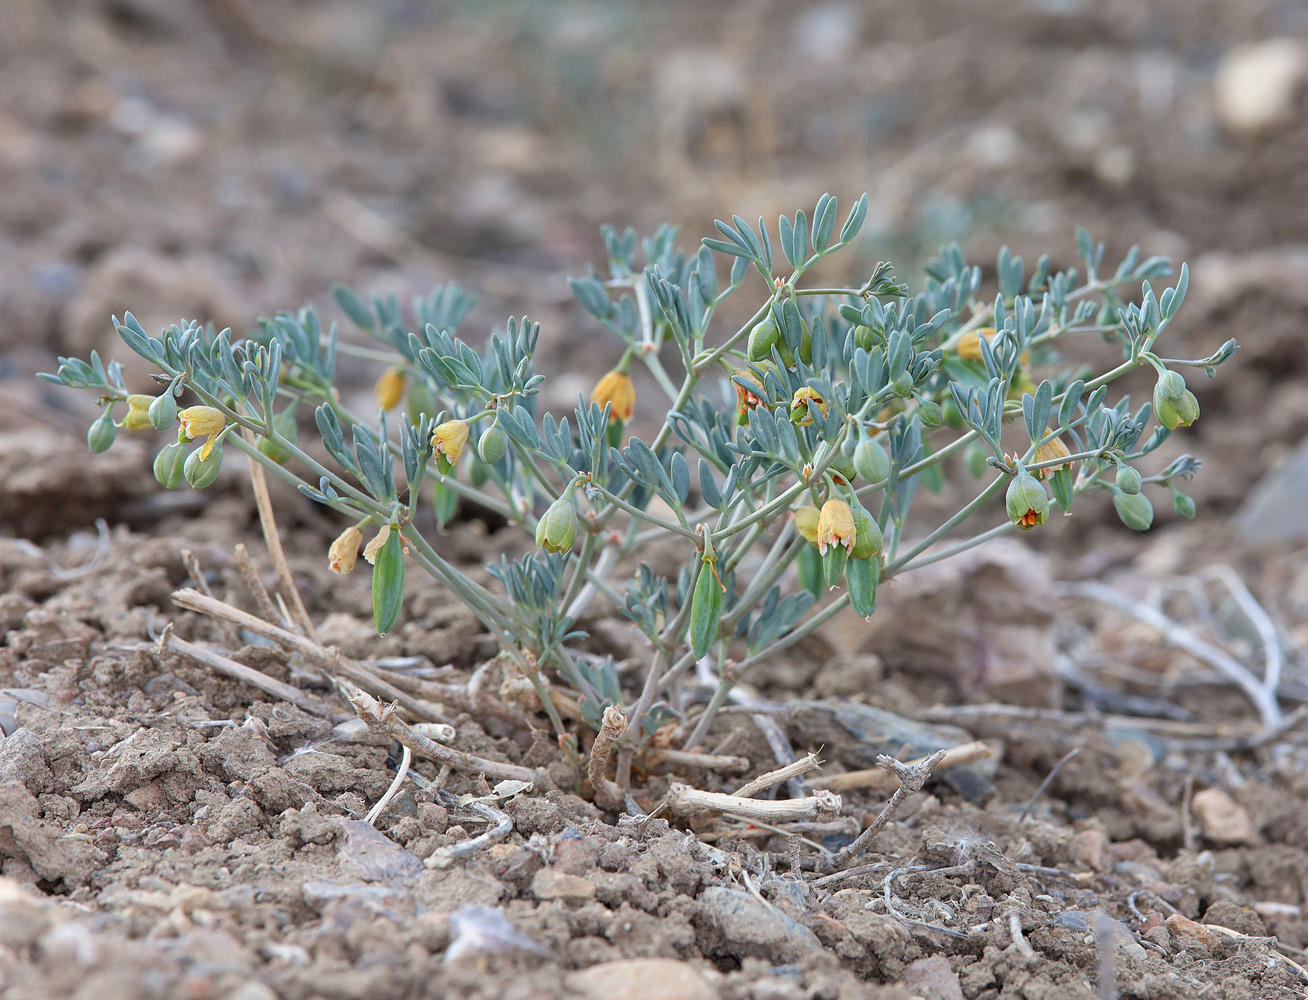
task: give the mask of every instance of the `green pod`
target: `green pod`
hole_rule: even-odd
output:
[[[890,383],[892,391],[895,395],[902,398],[910,396],[913,390],[914,382],[912,375],[906,370],[898,373],[892,378]]]
[[[172,442],[164,447],[156,456],[153,465],[153,473],[157,481],[166,488],[171,489],[179,488],[185,480],[185,464],[187,457],[186,447],[177,442]]]
[[[116,436],[116,427],[113,421],[111,410],[105,410],[103,414],[92,423],[88,429],[87,438],[88,445],[91,451],[98,454],[107,451],[114,443]]]
[[[851,607],[855,613],[865,618],[870,618],[876,608],[876,592],[880,577],[881,567],[879,559],[850,562],[846,569],[846,581]]]
[[[889,478],[891,467],[891,461],[889,455],[884,447],[871,438],[865,438],[855,447],[854,458],[854,467],[859,477],[869,484],[883,481]]]
[[[1193,519],[1196,515],[1196,504],[1192,497],[1177,491],[1173,490],[1173,498],[1174,508],[1177,514],[1182,517],[1188,519]]]
[[[923,426],[930,428],[938,427],[943,419],[943,412],[941,406],[933,400],[922,398],[919,401],[919,415]]]
[[[801,325],[803,330],[799,352],[799,359],[806,365],[812,365],[812,335],[810,327],[806,322]]]
[[[536,544],[547,552],[556,553],[570,550],[575,540],[577,532],[577,510],[570,497],[565,496],[554,501],[538,522],[535,538]]]
[[[433,485],[433,510],[437,521],[438,527],[443,528],[450,523],[456,513],[459,501],[458,494],[450,487],[436,480]]]
[[[836,587],[844,574],[846,563],[848,559],[848,550],[842,545],[828,545],[826,552],[821,555],[823,578],[828,588]]]
[[[188,455],[184,464],[184,479],[195,489],[202,489],[210,485],[217,477],[221,468],[223,453],[221,446],[214,445],[207,458],[201,458],[204,447],[197,448]]]
[[[851,507],[855,525],[855,542],[849,554],[856,562],[868,561],[874,556],[879,556],[884,546],[883,534],[875,519],[861,504],[856,503]]]
[[[169,428],[176,421],[178,413],[178,407],[171,391],[166,391],[151,402],[147,410],[147,415],[150,423],[155,429],[162,430]]]
[[[800,586],[815,597],[820,597],[824,589],[822,557],[815,545],[810,544],[802,547],[797,558],[796,569]]]
[[[503,457],[506,451],[508,441],[506,433],[496,421],[485,430],[479,439],[477,447],[478,455],[487,466],[495,465]]]
[[[1168,370],[1162,373],[1158,378],[1155,389],[1156,397],[1161,398],[1175,405],[1181,401],[1187,389],[1185,378],[1175,371]]]
[[[372,594],[375,625],[378,635],[384,635],[392,629],[398,620],[403,602],[405,583],[405,565],[403,559],[402,543],[398,529],[392,527],[387,538],[376,555],[372,577]]]
[[[1142,479],[1138,471],[1128,465],[1118,465],[1116,471],[1115,482],[1118,489],[1127,494],[1138,494],[1142,487]]]
[[[690,636],[692,652],[696,659],[704,658],[718,633],[722,604],[722,590],[713,571],[714,560],[704,559],[693,591],[690,616]]]
[[[778,326],[775,322],[769,319],[765,319],[752,328],[749,335],[747,345],[747,355],[750,361],[755,363],[770,359],[773,347],[777,346],[780,333]]]
[[[1130,494],[1115,489],[1113,497],[1113,503],[1120,519],[1128,528],[1138,531],[1148,530],[1152,524],[1154,514],[1152,503],[1144,493]]]
[[[853,334],[855,345],[860,348],[871,353],[875,342],[874,337],[874,332],[872,328],[864,325],[858,325],[853,328]]]

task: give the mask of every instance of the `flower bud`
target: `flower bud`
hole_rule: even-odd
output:
[[[1043,486],[1029,473],[1023,469],[1015,476],[1006,493],[1006,510],[1011,521],[1023,529],[1028,529],[1046,523],[1048,517],[1049,499]]]
[[[1182,517],[1188,519],[1193,519],[1196,515],[1196,504],[1192,497],[1174,490],[1173,494],[1174,508],[1177,514]]]
[[[1127,527],[1137,531],[1145,531],[1151,526],[1154,514],[1152,503],[1144,493],[1130,494],[1115,489],[1113,497],[1113,503],[1120,519]]]
[[[333,572],[344,575],[350,573],[356,562],[363,536],[358,526],[351,525],[330,544],[328,555],[329,561],[329,569]]]
[[[448,474],[458,462],[469,437],[470,429],[466,421],[458,419],[444,421],[434,429],[432,435],[432,444],[442,473]]]
[[[864,350],[870,352],[873,348],[875,341],[875,333],[872,328],[864,325],[858,325],[853,328],[853,334],[855,345]]]
[[[87,439],[88,445],[91,451],[98,454],[107,451],[112,445],[116,437],[116,426],[112,419],[111,412],[107,410],[88,427]]]
[[[790,420],[798,426],[810,426],[814,423],[809,407],[816,407],[825,416],[828,412],[829,406],[816,390],[804,385],[795,392],[790,405]]]
[[[856,528],[853,513],[848,503],[834,496],[826,501],[820,511],[817,543],[820,552],[825,553],[829,547],[837,546],[850,550],[854,547]]]
[[[152,424],[148,414],[149,408],[155,398],[145,394],[132,394],[127,397],[128,411],[121,425],[130,431],[142,431],[151,428]]]
[[[855,503],[852,508],[855,530],[855,541],[849,553],[854,560],[865,560],[881,554],[884,544],[883,533],[872,515],[860,504]]]
[[[179,410],[175,399],[169,390],[154,399],[148,404],[147,413],[149,422],[156,430],[165,430],[172,426],[177,418]]]
[[[752,328],[748,337],[747,356],[751,362],[759,362],[771,358],[772,349],[777,345],[780,333],[777,323],[769,319],[765,319]]]
[[[943,419],[943,412],[941,406],[933,400],[923,398],[919,400],[919,417],[924,427],[933,428],[939,426]]]
[[[856,446],[853,457],[854,466],[858,476],[868,483],[874,483],[886,480],[890,476],[891,464],[889,455],[884,447],[871,438],[863,438]]]
[[[185,478],[185,463],[188,455],[185,446],[177,442],[171,442],[158,452],[153,464],[153,473],[157,481],[167,489],[178,489]]]
[[[1138,494],[1142,487],[1142,479],[1138,471],[1128,465],[1117,465],[1115,480],[1117,488],[1126,494]]]
[[[503,457],[506,451],[508,442],[507,435],[498,422],[494,422],[483,432],[478,442],[477,450],[481,461],[488,466],[493,465]]]
[[[961,336],[955,345],[956,352],[960,358],[973,361],[981,361],[983,357],[980,345],[980,339],[983,334],[989,342],[996,334],[996,328],[983,328],[977,330],[969,331]]]
[[[911,395],[914,383],[912,376],[907,370],[898,373],[891,380],[890,385],[893,393],[899,397],[907,397]]]
[[[388,411],[398,404],[403,397],[407,381],[406,375],[403,368],[392,367],[386,370],[377,380],[374,387],[375,396],[379,407]]]
[[[1184,387],[1184,381],[1179,374],[1169,371],[1159,378],[1153,393],[1153,404],[1156,418],[1160,424],[1169,430],[1174,430],[1179,426],[1189,426],[1199,417],[1199,407],[1194,394]],[[1176,385],[1179,379],[1181,389],[1180,393],[1175,393]],[[1169,393],[1174,393],[1175,399],[1169,397]],[[1167,379],[1169,375],[1176,378]]]
[[[806,505],[795,509],[793,515],[797,532],[809,543],[816,546],[818,542],[818,537],[820,513],[814,505]]]
[[[591,395],[591,401],[597,403],[602,407],[608,404],[611,421],[626,421],[633,415],[635,402],[635,391],[634,384],[629,374],[615,370],[609,372],[600,379]]]
[[[1173,404],[1180,402],[1187,388],[1184,377],[1174,371],[1168,370],[1160,374],[1156,384],[1155,391],[1161,398]]]
[[[211,439],[201,447],[191,452],[184,462],[184,479],[195,489],[203,489],[212,483],[217,477],[221,468],[223,452],[221,448],[213,448]]]
[[[570,498],[564,497],[555,501],[546,511],[538,523],[536,531],[536,544],[548,552],[556,553],[570,550],[575,540],[577,532],[577,514],[575,506]]]

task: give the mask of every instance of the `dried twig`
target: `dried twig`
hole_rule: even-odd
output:
[[[707,792],[674,782],[669,788],[667,803],[670,810],[678,816],[688,816],[706,812],[729,813],[750,821],[757,820],[774,824],[795,821],[826,821],[838,816],[843,803],[840,797],[828,791],[821,791],[812,796],[801,799],[760,800],[722,793]]]
[[[356,688],[348,692],[348,696],[358,715],[368,726],[370,730],[396,740],[419,756],[434,760],[455,769],[498,779],[506,778],[532,782],[541,785],[549,785],[540,775],[531,769],[517,765],[492,761],[446,747],[416,732],[396,716],[395,704],[384,705],[365,691]]]
[[[750,764],[746,758],[727,755],[691,752],[665,748],[647,747],[640,756],[640,764],[648,770],[661,765],[684,768],[692,768],[737,774],[749,770]]]
[[[438,706],[403,691],[372,670],[320,645],[314,640],[289,631],[211,597],[189,590],[173,592],[172,599],[178,606],[230,622],[273,641],[287,649],[299,653],[330,675],[345,677],[357,685],[364,686],[397,703],[420,718],[433,721],[447,721],[445,715]]]
[[[785,766],[759,776],[737,789],[734,794],[741,797],[750,798],[771,787],[820,767],[821,763],[816,753],[809,753],[804,757]]]
[[[866,850],[878,833],[884,828],[906,799],[920,790],[935,769],[945,757],[946,751],[941,749],[918,765],[907,765],[887,755],[877,755],[877,764],[894,772],[899,779],[900,785],[877,817],[862,834],[836,854],[834,862],[837,866]]]
[[[464,805],[466,809],[492,824],[491,828],[480,835],[455,844],[438,848],[424,861],[424,866],[432,869],[445,868],[457,860],[484,849],[501,840],[512,831],[512,821],[508,814],[484,800],[471,800]]]
[[[198,558],[191,550],[183,548],[181,554],[184,566],[197,591],[212,600],[216,600],[206,580]],[[214,623],[218,630],[224,645],[233,649],[242,645],[238,627],[228,621],[218,620]]]
[[[407,775],[412,758],[412,751],[405,745],[402,749],[402,757],[395,778],[386,792],[373,807],[365,817],[365,821],[373,826],[391,800],[397,793]]]
[[[234,555],[239,569],[248,589],[254,598],[261,614],[268,622],[285,624],[286,620],[280,613],[269,594],[253,564],[247,548],[243,543],[238,543],[234,548]]]
[[[1279,686],[1284,664],[1284,658],[1281,644],[1275,624],[1238,575],[1230,566],[1222,564],[1209,567],[1200,574],[1217,579],[1224,585],[1243,615],[1257,633],[1264,656],[1263,686],[1274,692]]]
[[[316,632],[295,583],[283,549],[262,464],[250,460],[249,465],[252,488],[263,532],[270,556],[296,624],[307,638],[316,642]],[[244,437],[251,445],[255,444],[254,432],[243,430]]]
[[[869,790],[879,792],[891,791],[898,784],[895,776],[884,768],[878,767],[820,776],[810,780],[810,784],[839,792],[855,790]],[[994,744],[981,741],[975,741],[944,749],[945,756],[936,769],[988,759],[997,753],[998,749]],[[925,756],[909,762],[909,766],[918,766],[930,758]]]
[[[252,685],[273,696],[289,702],[314,715],[327,718],[331,712],[319,700],[292,686],[248,666],[209,650],[176,637],[172,633],[173,626],[170,621],[165,627],[156,647],[158,654],[171,650],[227,676]]]
[[[1057,775],[1065,765],[1078,755],[1081,749],[1080,747],[1074,747],[1064,755],[1045,777],[1033,795],[1024,806],[1018,818],[1019,823],[1025,822],[1031,810],[1047,789]]]
[[[1273,949],[1287,946],[1282,945],[1278,938],[1274,936],[1251,936],[1227,927],[1210,923],[1201,923],[1203,927],[1224,936],[1240,941],[1252,941],[1271,945],[1271,954],[1280,959],[1295,969],[1305,981],[1308,981],[1308,969],[1278,951]]]
[[[601,727],[592,746],[588,766],[588,775],[597,799],[608,808],[621,808],[623,801],[622,790],[604,774],[613,746],[626,731],[628,724],[626,717],[620,708],[610,704],[604,710]]]
[[[1084,597],[1105,604],[1134,617],[1157,630],[1165,641],[1218,670],[1241,690],[1259,714],[1264,730],[1273,730],[1280,726],[1282,717],[1275,690],[1275,684],[1268,686],[1266,677],[1262,682],[1239,661],[1223,650],[1202,639],[1152,606],[1134,601],[1101,583],[1061,583],[1056,587],[1062,596]],[[1279,676],[1274,679],[1279,684]]]

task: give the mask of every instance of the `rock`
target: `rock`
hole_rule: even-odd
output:
[[[650,958],[646,959],[628,959],[605,962],[568,976],[565,984],[569,992],[585,1000],[717,1000],[720,992],[687,963],[671,959]]]
[[[1177,948],[1182,950],[1194,947],[1210,954],[1220,949],[1220,936],[1201,924],[1178,913],[1174,913],[1165,918],[1165,926],[1171,934]]]
[[[449,915],[451,942],[445,952],[443,962],[452,963],[465,959],[517,951],[526,951],[545,957],[552,957],[550,952],[520,931],[501,911],[485,906],[462,906]]]
[[[1209,906],[1202,918],[1205,924],[1221,926],[1250,936],[1259,937],[1268,935],[1268,930],[1261,917],[1255,910],[1247,908],[1227,899],[1219,899]]]
[[[338,858],[343,868],[365,881],[401,886],[411,883],[421,874],[423,867],[419,859],[364,821],[358,820],[339,820],[341,834],[336,840]]]
[[[1301,40],[1289,38],[1276,38],[1232,47],[1224,56],[1214,77],[1214,98],[1217,114],[1224,127],[1233,133],[1255,135],[1286,126],[1294,121],[1299,92],[1308,68],[1308,49]]]
[[[1073,837],[1073,856],[1078,863],[1098,872],[1105,872],[1113,866],[1109,838],[1102,830],[1088,829],[1077,832]]]
[[[1195,793],[1191,803],[1191,810],[1198,819],[1205,837],[1214,842],[1224,844],[1253,844],[1258,842],[1258,833],[1247,811],[1221,789],[1211,788]]]
[[[746,893],[720,886],[706,888],[699,898],[701,923],[709,935],[703,946],[706,953],[741,955],[767,959],[776,964],[795,962],[822,946],[815,934],[780,910]]]
[[[552,868],[541,868],[534,876],[532,886],[533,894],[540,900],[562,899],[568,902],[580,903],[594,898],[597,889],[594,883],[580,876],[566,873]]]
[[[925,1000],[963,1000],[963,993],[958,975],[952,968],[948,959],[940,954],[912,962],[905,970],[903,976],[904,985],[916,996],[920,996]]]

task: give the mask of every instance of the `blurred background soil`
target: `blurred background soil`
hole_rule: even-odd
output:
[[[618,358],[619,345],[573,303],[565,278],[602,265],[601,224],[647,233],[672,221],[689,249],[730,214],[774,221],[832,192],[845,210],[866,190],[871,208],[857,249],[832,261],[829,279],[859,281],[882,259],[914,286],[938,245],[955,240],[988,272],[1004,243],[1031,263],[1047,252],[1055,268],[1074,266],[1074,226],[1105,242],[1110,266],[1132,246],[1191,264],[1190,297],[1169,333],[1171,356],[1202,357],[1233,336],[1242,348],[1214,381],[1190,377],[1203,413],[1145,472],[1190,449],[1206,463],[1192,487],[1199,519],[1183,524],[1162,501],[1151,535],[1128,533],[1101,495],[1025,540],[1053,555],[1053,577],[1103,577],[1141,593],[1159,576],[1231,561],[1288,641],[1285,698],[1308,698],[1303,655],[1308,586],[1300,545],[1308,530],[1308,460],[1295,452],[1308,429],[1308,5],[1290,0],[987,0],[983,2],[500,2],[168,0],[7,0],[0,49],[0,535],[0,620],[18,680],[49,685],[74,713],[126,711],[149,726],[194,695],[194,712],[241,715],[253,695],[184,671],[150,694],[142,663],[88,673],[28,655],[34,644],[144,639],[151,606],[174,618],[167,593],[186,579],[175,550],[188,542],[231,576],[220,547],[258,536],[248,500],[182,492],[164,497],[148,471],[156,443],[146,434],[92,457],[83,439],[94,401],[33,379],[63,355],[127,358],[109,317],[131,310],[150,333],[186,317],[249,331],[260,316],[310,303],[356,337],[328,294],[334,281],[407,300],[452,280],[480,295],[463,331],[472,338],[524,313],[544,324],[537,369],[550,376],[548,402],[566,407]],[[1184,890],[1190,917],[1214,900],[1258,906],[1286,941],[1308,946],[1301,815],[1295,738],[1279,757],[1225,759],[1199,770],[1201,784],[1232,789],[1248,824],[1234,839],[1203,841],[1174,811],[1194,790],[1176,767],[1161,779],[1144,767],[1111,784],[1084,761],[1051,788],[1053,820],[1187,864],[1191,847],[1221,845],[1217,876],[1163,872]],[[157,885],[124,874],[134,890],[168,893],[178,881],[228,878],[222,851],[263,831],[301,865],[274,877],[250,860],[233,881],[276,880],[297,926],[322,929],[297,896],[316,819],[281,820],[291,800],[254,796],[269,818],[239,820],[240,795],[213,801],[226,826],[201,822],[189,785],[167,803],[178,848],[192,826],[211,838]],[[322,552],[339,525],[290,494],[286,526],[313,612],[367,614],[366,581],[326,582]],[[115,602],[71,588],[55,568],[89,558],[96,517],[160,536],[156,550],[120,533],[110,547]],[[794,681],[828,695],[860,698],[884,676],[862,647],[838,679],[759,672],[773,698]],[[89,860],[40,872],[6,863],[4,875],[110,910]],[[464,669],[491,651],[462,619],[439,637],[390,637],[387,654],[431,651]],[[1032,794],[1067,745],[1018,751],[1000,785],[1013,801]],[[337,981],[331,963],[277,979],[283,995],[348,995],[385,979]],[[1212,722],[1249,714],[1236,693],[1211,685],[1179,694],[1189,718]],[[1131,660],[1154,641],[1109,618],[1085,619],[1110,659]],[[103,789],[43,805],[47,832],[67,830],[82,809],[117,818]],[[934,700],[911,676],[870,697],[905,712]],[[1289,996],[1228,963],[1224,996]],[[465,524],[450,539],[464,563],[486,555],[485,527]],[[450,933],[407,922],[407,945],[440,952]],[[381,369],[360,362],[342,373],[347,390],[366,393]],[[1085,860],[1068,827],[1046,864]],[[967,996],[998,995],[995,976],[962,973]],[[132,896],[132,940],[161,933]],[[59,969],[61,951],[48,947],[26,997]],[[1046,641],[1058,609],[1047,601],[1030,613]],[[380,793],[381,755],[359,757],[374,773],[360,805]],[[280,751],[313,731],[281,720]],[[290,959],[275,950],[248,957],[251,969]],[[809,975],[806,995],[847,995]],[[128,364],[132,389],[149,391],[145,370]],[[130,971],[117,965],[121,995],[137,995]],[[414,829],[389,835],[412,846],[431,828]],[[595,958],[576,948],[566,967],[583,969]],[[1136,864],[1130,848],[1094,863]],[[505,995],[488,979],[465,995]],[[749,995],[743,981],[721,985],[722,996]],[[938,608],[931,583],[910,596]],[[699,957],[691,930],[678,953]],[[91,627],[68,638],[68,615]],[[374,945],[339,943],[352,958]],[[843,938],[820,934],[834,954]]]

